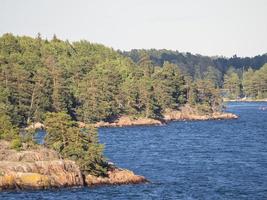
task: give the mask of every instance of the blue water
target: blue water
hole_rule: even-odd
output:
[[[78,188],[55,190],[4,192],[0,193],[0,199],[102,199],[197,199],[267,199],[267,110],[258,109],[263,106],[267,107],[267,103],[229,103],[226,110],[237,114],[241,117],[236,120],[180,122],[173,122],[165,126],[153,127],[148,126],[138,127],[116,128],[104,128],[100,129],[100,141],[106,145],[105,155],[113,162],[121,167],[130,169],[138,174],[143,175],[152,182],[148,184],[116,186],[109,186],[89,188]]]

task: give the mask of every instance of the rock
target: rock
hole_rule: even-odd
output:
[[[89,186],[104,185],[113,185],[128,184],[132,184],[147,183],[148,181],[142,176],[136,175],[131,171],[124,169],[115,168],[115,169],[110,170],[107,177],[98,177],[91,175],[87,175],[85,179],[85,183]]]
[[[4,147],[6,148],[0,146],[0,161],[4,161],[25,162],[42,161],[55,160],[60,159],[60,157],[57,152],[54,151],[46,148],[41,147],[37,147],[34,149],[28,150],[18,151],[11,149],[8,148],[10,147]]]
[[[24,162],[20,162],[0,161],[0,189],[31,189],[54,188],[64,187],[79,186],[83,186],[84,184],[82,175],[78,166],[73,161],[65,160],[56,160],[52,161],[46,161]]]
[[[13,185],[18,188],[23,189],[29,189],[34,188],[38,189],[49,188],[50,186],[50,181],[48,177],[47,176],[36,173],[16,173],[16,175],[12,176],[8,175],[8,177],[12,177],[13,181]],[[9,183],[9,187],[13,188],[12,187],[12,184]]]
[[[54,188],[62,187],[79,186],[83,186],[84,182],[83,177],[79,168],[74,161],[68,160],[62,160],[58,154],[55,151],[39,146],[34,149],[21,151],[19,152],[15,150],[9,149],[9,143],[1,140],[0,145],[0,190],[7,189],[31,189]]]
[[[253,98],[249,98],[245,97],[244,98],[234,99],[224,98],[223,101],[226,102],[267,102],[267,98],[257,99]]]
[[[180,108],[180,110],[172,110],[170,109],[165,111],[164,115],[163,113],[163,118],[159,120],[158,119],[144,118],[135,118],[128,116],[122,116],[116,119],[112,122],[104,122],[102,121],[95,124],[95,127],[119,127],[128,126],[149,125],[162,125],[169,121],[190,120],[209,120],[230,119],[236,119],[239,117],[238,116],[231,113],[215,112],[216,113],[206,114],[202,114],[198,113],[196,109],[193,108],[188,105],[184,105],[186,106]],[[81,127],[85,127],[86,126],[84,123],[80,123]]]
[[[238,117],[237,115],[230,113],[216,112],[209,114],[200,114],[194,109],[186,105],[179,110],[166,110],[166,112],[162,115],[164,116],[164,120],[169,121],[189,120],[211,120],[230,119],[237,119]]]
[[[37,122],[35,123],[34,123],[25,128],[25,130],[26,130],[35,129],[33,130],[40,129],[44,129],[45,128],[44,124],[40,123],[41,122]]]
[[[161,121],[156,119],[146,118],[134,118],[127,116],[121,116],[113,122],[104,122],[102,121],[95,124],[95,127],[117,127],[130,126],[147,125],[161,125],[164,123]]]
[[[213,113],[212,118],[213,119],[236,119],[239,117],[237,115],[230,113]]]
[[[136,175],[132,172],[124,169],[120,169],[116,167],[111,163],[109,163],[109,169],[107,177],[99,177],[91,175],[83,176],[78,166],[74,161],[61,159],[59,155],[54,151],[37,145],[34,149],[18,151],[10,149],[10,143],[5,141],[0,140],[0,190],[11,189],[41,189],[54,188],[78,186],[90,185],[117,184],[134,184],[148,182],[144,177]]]

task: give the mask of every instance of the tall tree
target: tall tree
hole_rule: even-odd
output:
[[[243,90],[245,97],[250,97],[255,98],[257,96],[257,92],[255,86],[255,80],[256,82],[254,72],[250,67],[248,70],[243,73],[243,81],[242,79]]]
[[[228,74],[224,75],[224,88],[227,92],[229,98],[232,99],[236,99],[240,97],[241,93],[241,82],[239,77],[237,73],[233,72],[229,72]]]
[[[103,145],[99,144],[96,130],[92,127],[87,127],[83,129],[79,128],[76,122],[72,121],[70,116],[62,111],[58,113],[48,113],[46,117],[45,124],[47,134],[45,138],[45,145],[56,150],[58,152],[65,158],[71,159],[77,162],[81,169],[84,174],[104,175],[107,171],[106,167],[107,167],[105,159],[103,155]]]
[[[161,70],[157,71],[153,77],[154,79],[154,85],[156,98],[157,98],[160,105],[163,109],[171,108],[173,109],[177,109],[178,107],[186,102],[186,90],[184,77],[182,76],[180,71],[178,67],[175,65],[168,62],[165,62]]]

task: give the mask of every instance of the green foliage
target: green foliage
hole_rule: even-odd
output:
[[[222,99],[219,88],[214,88],[214,86],[212,82],[208,80],[202,81],[204,80],[200,80],[193,84],[191,85],[189,91],[189,103],[192,107],[196,107],[199,112],[204,114],[209,113],[211,113],[221,111],[222,107]]]
[[[45,138],[45,145],[55,150],[63,156],[63,158],[73,159],[80,167],[84,174],[88,173],[98,175],[105,175],[106,171],[106,164],[105,160],[103,156],[103,145],[99,144],[98,139],[97,131],[92,127],[88,127],[83,129],[79,128],[76,122],[72,121],[70,116],[64,112],[57,113],[47,113],[45,121],[45,125],[47,134]]]
[[[241,81],[237,73],[233,71],[234,72],[229,72],[225,75],[224,76],[224,89],[226,90],[227,96],[228,97],[231,99],[236,99],[240,97],[241,95]]]
[[[17,139],[13,139],[11,142],[11,148],[16,150],[19,151],[20,150],[22,146],[22,142],[20,138],[15,138]]]
[[[1,113],[0,116],[0,139],[11,140],[18,137],[18,131],[12,124],[10,120],[10,117],[3,113]]]
[[[184,78],[181,73],[178,67],[175,65],[168,62],[164,62],[162,69],[159,70],[155,73],[154,78],[154,85],[156,97],[158,100],[159,104],[162,108],[163,109],[171,108],[172,109],[177,109],[186,102],[186,84]]]
[[[102,120],[107,120],[115,116],[120,112],[118,98],[119,90],[119,86],[121,81],[121,77],[118,71],[114,67],[107,65],[109,64],[105,64],[100,67],[94,69],[89,72],[86,77],[82,80],[78,89],[78,94],[77,96],[80,101],[81,106],[77,110],[78,116],[79,114],[79,119],[85,122],[96,122]]]
[[[181,73],[185,75],[190,75],[194,80],[207,79],[212,80],[213,83],[221,87],[223,84],[223,75],[228,71],[231,65],[236,71],[242,72],[243,68],[248,70],[248,66],[251,66],[253,70],[257,70],[263,66],[267,61],[267,54],[259,55],[251,58],[245,57],[244,58],[240,57],[234,56],[230,58],[220,57],[213,57],[203,56],[198,54],[184,53],[176,51],[169,50],[163,49],[158,50],[154,49],[150,49],[146,50],[142,49],[134,49],[130,51],[121,52],[122,55],[129,57],[136,63],[138,63],[142,60],[144,56],[149,57],[150,61],[154,66],[158,66],[162,67],[165,62],[169,62],[176,65],[181,69]]]
[[[246,71],[243,72],[243,76],[242,76],[240,85],[241,89],[241,95],[248,98],[257,99],[262,99],[267,98],[267,64],[264,64],[259,70],[253,71],[252,68],[250,68]],[[236,92],[231,92],[232,96],[235,96]]]
[[[195,75],[191,76],[190,71],[185,70],[184,63],[173,62],[175,57],[169,56],[167,51],[141,51],[136,53],[136,64],[126,57],[111,49],[98,44],[93,44],[86,41],[72,42],[62,41],[55,36],[51,41],[41,39],[39,34],[37,38],[23,37],[17,37],[10,34],[5,34],[0,39],[0,110],[10,116],[11,123],[17,126],[25,126],[34,122],[43,121],[46,112],[67,112],[73,120],[77,120],[89,123],[94,123],[100,121],[110,121],[122,115],[128,115],[159,118],[166,109],[177,109],[189,101],[193,101],[191,94],[193,90],[189,90]],[[203,70],[203,64],[196,64],[201,60],[190,54],[185,55],[197,61],[190,63],[195,66],[195,72],[199,71],[198,79],[205,77],[216,87],[220,86],[221,72],[208,62],[206,74]],[[155,62],[156,57],[162,55],[168,62]],[[208,59],[203,57],[204,61]]]
[[[207,70],[208,71],[204,72],[205,81],[206,80],[210,81],[213,85],[217,87],[221,86],[221,82],[220,82],[222,77],[222,73],[217,69],[211,66],[208,66]]]
[[[242,83],[243,87],[244,95],[249,97],[256,98],[257,94],[257,91],[255,87],[255,83],[256,81],[254,76],[254,72],[250,67],[248,70],[244,72],[243,77]]]

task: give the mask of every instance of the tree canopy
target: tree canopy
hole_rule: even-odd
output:
[[[30,123],[44,120],[44,117],[47,112],[64,112],[70,115],[71,119],[81,121],[88,123],[94,123],[100,121],[108,121],[122,115],[131,115],[155,118],[161,117],[162,113],[168,108],[177,109],[181,106],[189,102],[188,97],[192,85],[189,80],[193,80],[195,78],[184,73],[180,66],[171,62],[164,62],[161,68],[154,65],[150,55],[146,52],[141,53],[138,63],[134,63],[130,58],[126,57],[112,49],[99,44],[94,44],[84,40],[71,43],[67,41],[62,41],[55,36],[52,40],[43,40],[39,34],[36,38],[15,36],[11,34],[4,34],[0,39],[0,108],[9,116],[12,123],[16,126],[25,126]],[[219,81],[221,74],[217,71],[213,71],[211,66],[206,74],[213,87],[219,86]]]

